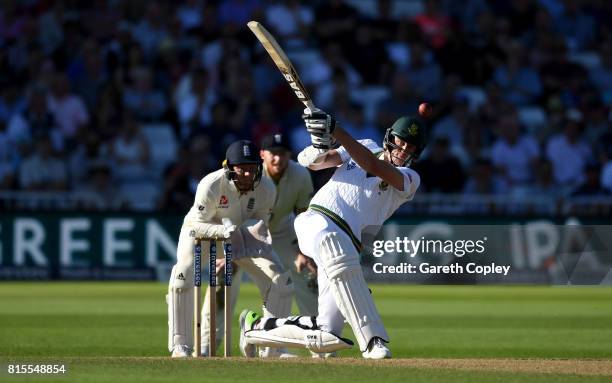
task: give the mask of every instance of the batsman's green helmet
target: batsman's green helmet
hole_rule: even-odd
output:
[[[384,139],[384,145],[385,149],[391,150],[398,147],[395,144],[392,136],[395,136],[415,146],[417,150],[406,160],[405,164],[410,162],[412,160],[418,158],[427,145],[427,132],[424,122],[420,119],[413,117],[404,116],[395,121],[391,127],[387,129]]]

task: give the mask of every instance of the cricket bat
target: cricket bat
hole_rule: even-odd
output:
[[[251,21],[246,24],[257,38],[272,59],[279,70],[297,97],[308,109],[312,110],[316,109],[306,89],[301,81],[297,72],[286,54],[275,39],[263,25],[256,21]]]

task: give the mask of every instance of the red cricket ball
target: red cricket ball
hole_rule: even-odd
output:
[[[428,103],[424,102],[419,105],[418,110],[419,115],[423,118],[429,118],[431,115],[433,111],[432,106]]]

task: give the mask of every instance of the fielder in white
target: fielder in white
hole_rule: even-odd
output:
[[[260,154],[263,161],[264,176],[273,181],[276,186],[277,194],[276,201],[270,221],[270,231],[272,238],[272,247],[281,260],[285,269],[290,271],[294,287],[296,301],[300,315],[311,316],[317,316],[317,299],[318,293],[316,277],[316,265],[313,260],[300,252],[293,224],[297,214],[306,211],[314,191],[310,174],[306,169],[291,159],[291,148],[285,136],[280,133],[263,137]]]
[[[359,261],[361,232],[368,226],[380,226],[404,203],[412,199],[420,183],[419,174],[407,167],[420,154],[426,145],[424,125],[419,119],[405,117],[399,119],[386,131],[382,149],[372,140],[357,141],[337,125],[333,117],[320,110],[306,110],[303,116],[313,144],[302,151],[298,157],[299,163],[314,170],[337,167],[333,177],[314,196],[307,212],[300,214],[295,221],[300,250],[315,261],[318,267],[318,315],[314,317],[263,318],[253,311],[245,310],[240,317],[241,332],[240,347],[244,356],[254,357],[256,346],[285,347],[302,347],[318,353],[332,352],[351,347],[352,341],[341,337],[345,319],[351,327],[364,358],[379,359],[392,357],[387,345],[389,338],[365,281]],[[333,150],[334,139],[342,146]]]
[[[286,316],[290,314],[293,288],[289,272],[284,270],[278,257],[273,253],[268,228],[270,216],[276,197],[275,185],[268,179],[262,177],[262,164],[257,147],[249,141],[237,141],[228,147],[223,168],[207,175],[198,184],[194,204],[186,216],[181,228],[177,251],[177,263],[172,270],[167,298],[169,334],[168,347],[174,357],[190,357],[193,349],[193,297],[194,291],[193,238],[230,238],[232,242],[233,259],[239,269],[247,272],[260,290],[265,316]],[[209,328],[208,303],[211,291],[207,291],[203,307],[202,340],[202,353],[207,356]],[[232,313],[239,285],[238,274],[232,285]],[[223,316],[219,316],[217,322],[217,343],[222,340]],[[202,264],[209,254],[209,246],[202,245]],[[220,256],[217,260],[218,276],[224,265],[224,259]],[[222,218],[229,218],[234,225],[224,227],[222,223]]]

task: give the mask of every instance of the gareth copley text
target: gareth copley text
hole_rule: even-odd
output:
[[[375,263],[372,268],[375,273],[380,274],[414,274],[418,273],[423,274],[461,274],[465,273],[470,274],[479,274],[483,275],[496,274],[503,274],[505,277],[509,273],[511,266],[507,265],[498,265],[494,263],[484,265],[480,265],[472,262],[463,265],[455,263],[447,265],[432,265],[428,263],[423,263],[416,265],[406,263],[402,263],[398,265],[384,265],[380,263]]]
[[[381,257],[386,253],[402,253],[414,258],[418,254],[435,254],[442,255],[451,254],[457,257],[462,257],[467,254],[482,254],[485,250],[484,244],[487,240],[487,237],[477,240],[454,240],[426,239],[422,237],[416,240],[410,239],[406,237],[402,238],[398,237],[394,240],[375,240],[373,243],[373,250],[372,255],[375,257]]]

